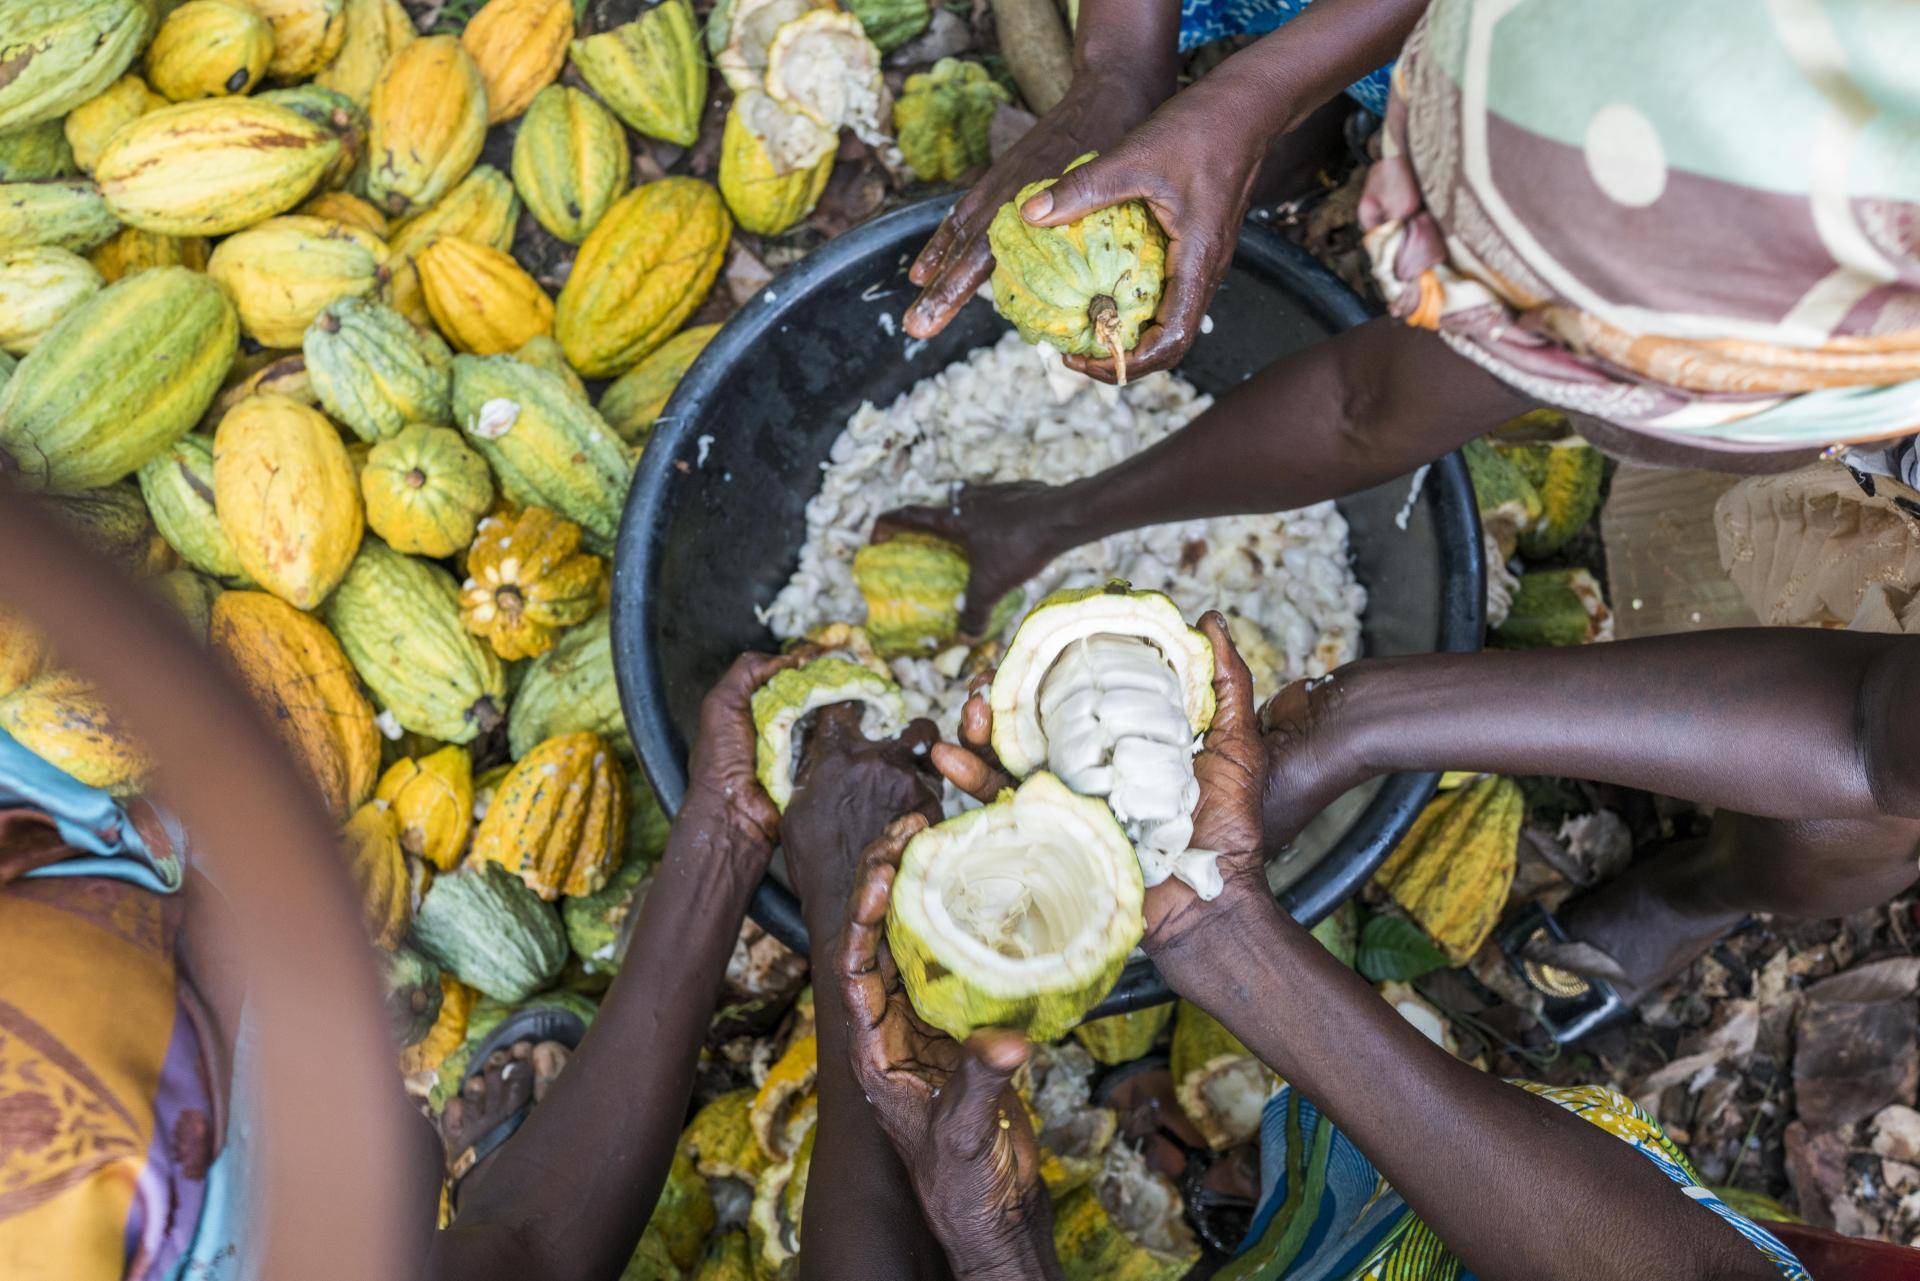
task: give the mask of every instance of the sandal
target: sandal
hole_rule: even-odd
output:
[[[577,1049],[586,1032],[586,1025],[579,1015],[564,1009],[549,1007],[524,1009],[509,1015],[478,1045],[468,1059],[461,1084],[485,1073],[487,1060],[496,1051],[525,1041],[562,1043],[569,1051]],[[457,1204],[458,1184],[481,1162],[515,1134],[533,1107],[531,1093],[529,1098],[449,1160],[449,1201]]]

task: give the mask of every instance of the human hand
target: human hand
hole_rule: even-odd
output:
[[[906,1168],[923,1211],[958,1278],[1051,1276],[1051,1205],[1039,1177],[1040,1153],[1025,1110],[1009,1080],[1030,1054],[1020,1034],[997,1029],[977,1032],[963,1045],[921,1021],[912,1008],[883,938],[892,885],[905,847],[927,821],[917,813],[898,819],[864,853],[832,972],[849,1015],[853,1074]]]
[[[1165,290],[1153,323],[1143,329],[1137,346],[1125,355],[1129,377],[1176,366],[1200,333],[1207,306],[1228,270],[1268,143],[1265,107],[1250,107],[1237,84],[1210,76],[1175,95],[1117,144],[1025,202],[1021,214],[1035,226],[1060,226],[1127,199],[1142,199],[1168,236]],[[1117,381],[1113,360],[1068,355],[1068,366],[1107,382]]]
[[[1082,68],[1060,102],[1044,114],[1018,143],[1005,152],[955,205],[910,267],[909,279],[923,290],[902,319],[908,336],[925,340],[941,332],[990,275],[994,264],[986,232],[996,212],[1030,182],[1056,177],[1078,156],[1115,144],[1135,125],[1146,119],[1172,89],[1170,75],[1161,89],[1158,77],[1142,75],[1137,67],[1118,66],[1111,72]]]
[[[756,735],[751,708],[752,694],[776,673],[799,662],[798,655],[774,656],[751,652],[740,655],[702,701],[698,734],[690,758],[688,791],[677,823],[692,815],[710,830],[731,834],[742,857],[758,865],[747,869],[756,878],[763,873],[779,835],[781,814],[756,777]]]
[[[1146,891],[1144,948],[1151,954],[1174,947],[1200,925],[1241,900],[1267,897],[1261,801],[1268,770],[1255,718],[1250,674],[1230,641],[1223,616],[1211,610],[1198,623],[1214,649],[1214,720],[1193,763],[1201,794],[1194,813],[1193,848],[1218,852],[1224,887],[1216,901],[1202,902],[1186,884],[1173,877]],[[992,714],[985,695],[992,674],[976,677],[973,691],[962,710],[959,744],[938,743],[930,752],[936,768],[957,787],[980,800],[989,800],[1014,782],[991,751]]]
[[[1346,670],[1331,677],[1294,681],[1276,693],[1261,712],[1261,737],[1266,749],[1267,765],[1262,801],[1263,827],[1267,851],[1274,854],[1294,839],[1307,824],[1337,798],[1367,778],[1340,728]]]
[[[885,513],[876,520],[871,541],[884,542],[904,531],[932,534],[962,546],[967,553],[970,573],[960,625],[963,635],[978,636],[984,631],[999,600],[1043,568],[1060,550],[1056,544],[1060,506],[1057,487],[1040,482],[1025,481],[965,486],[945,505],[908,507]]]
[[[826,938],[836,930],[851,887],[860,851],[891,821],[905,813],[921,813],[936,821],[940,816],[940,788],[927,754],[938,733],[931,721],[917,720],[895,737],[878,741],[867,738],[861,728],[863,706],[855,702],[827,706],[815,714],[796,775],[795,787],[782,820],[782,837],[788,873],[812,928],[817,917],[828,922],[819,937]]]

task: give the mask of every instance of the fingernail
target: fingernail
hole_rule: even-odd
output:
[[[1022,208],[1023,217],[1029,222],[1049,216],[1053,208],[1053,199],[1050,193],[1043,191],[1030,198]]]

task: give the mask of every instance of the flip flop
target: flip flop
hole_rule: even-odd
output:
[[[1572,941],[1561,920],[1536,902],[1500,932],[1496,941],[1511,970],[1529,987],[1543,998],[1537,1021],[1557,1044],[1570,1044],[1625,1016],[1631,1008],[1615,985],[1606,979],[1584,975],[1526,956],[1529,945],[1541,939],[1564,944]]]
[[[525,1041],[555,1041],[575,1051],[585,1035],[586,1025],[579,1015],[564,1009],[547,1007],[520,1010],[508,1016],[475,1049],[469,1057],[461,1084],[485,1073],[485,1063],[494,1051]],[[459,1184],[471,1170],[514,1135],[532,1109],[533,1101],[530,1095],[528,1100],[491,1127],[453,1159],[450,1194],[456,1201]]]

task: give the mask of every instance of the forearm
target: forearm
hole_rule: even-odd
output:
[[[1176,0],[1081,0],[1074,36],[1074,69],[1077,78],[1125,78],[1157,104],[1175,91],[1178,68],[1178,36],[1181,4]]]
[[[945,1257],[914,1198],[905,1168],[852,1074],[847,1009],[838,983],[816,982],[814,992],[818,1064],[818,1127],[802,1222],[801,1274],[804,1281],[860,1277],[880,1281],[945,1278],[951,1275]],[[860,847],[878,828],[855,822],[837,834],[845,846],[826,853],[811,849],[808,864],[825,870],[814,877],[803,901],[816,974],[830,973],[832,949],[840,936]]]
[[[550,1093],[487,1167],[463,1185],[459,1220],[440,1237],[430,1274],[463,1279],[536,1275],[556,1281],[618,1276],[660,1193],[689,1103],[697,1058],[747,904],[766,859],[738,848],[744,838],[690,805],[677,821],[642,908],[623,965],[601,1004],[594,1025]],[[498,1256],[503,1238],[518,1246],[519,1259]]]
[[[1385,319],[1371,321],[1277,361],[1225,395],[1184,429],[1107,471],[1042,496],[1038,521],[1052,555],[1113,533],[1177,520],[1288,510],[1352,493],[1407,473],[1527,408],[1529,402],[1448,348],[1436,335]]]
[[[1709,1212],[1691,1203],[1655,1166],[1618,1139],[1551,1104],[1455,1060],[1424,1037],[1263,894],[1229,900],[1218,920],[1155,958],[1174,990],[1202,1005],[1345,1132],[1473,1273],[1486,1278],[1742,1277],[1763,1275],[1760,1257]],[[1525,1206],[1524,1231],[1512,1215]]]
[[[1201,83],[1232,90],[1247,112],[1232,118],[1259,122],[1270,142],[1299,125],[1308,115],[1365,76],[1396,58],[1430,0],[1316,0],[1299,15],[1225,61]]]
[[[1327,710],[1315,720],[1332,732],[1327,747],[1349,761],[1354,780],[1392,771],[1455,770],[1568,776],[1628,786],[1773,818],[1920,818],[1920,733],[1900,711],[1920,700],[1920,639],[1805,629],[1739,629],[1530,652],[1494,652],[1364,660],[1339,671],[1315,696]]]

